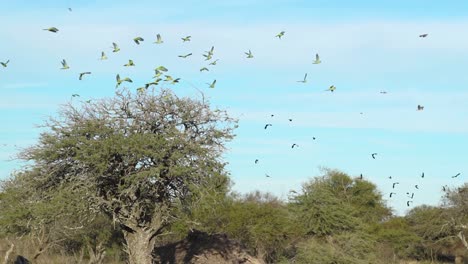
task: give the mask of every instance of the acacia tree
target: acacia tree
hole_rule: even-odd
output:
[[[156,237],[162,234],[167,227],[176,220],[181,208],[187,210],[191,200],[204,188],[224,188],[228,182],[221,156],[225,148],[224,143],[234,137],[233,131],[237,126],[237,121],[229,117],[226,112],[218,109],[212,110],[204,97],[200,100],[178,97],[168,90],[162,89],[158,93],[153,90],[134,94],[124,89],[116,91],[115,97],[83,103],[77,106],[70,103],[63,106],[56,117],[51,117],[43,126],[49,130],[41,134],[37,144],[21,153],[20,157],[33,162],[32,169],[40,172],[36,179],[36,188],[45,192],[69,186],[68,188],[84,190],[89,201],[97,209],[112,216],[114,223],[119,224],[123,231],[130,263],[151,263],[151,256]]]

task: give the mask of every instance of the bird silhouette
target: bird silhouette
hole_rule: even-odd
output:
[[[215,60],[208,64],[211,65],[215,65],[218,63],[216,62],[220,60],[218,59]]]
[[[271,176],[267,174],[264,175],[269,178],[271,177]]]
[[[299,147],[299,145],[298,145],[294,143],[295,144],[292,144],[291,148],[294,148],[295,146]]]
[[[452,176],[452,178],[455,178],[459,176],[460,175],[462,174],[460,173],[455,174],[457,175]]]
[[[0,65],[4,66],[2,67],[7,67],[9,62],[11,61],[9,60],[5,61],[7,62],[0,62]]]
[[[387,177],[390,179],[392,179],[392,176]]]
[[[253,58],[254,57],[250,49],[248,52],[243,52],[248,56],[245,58]]]
[[[65,59],[64,59],[61,61],[62,67],[61,69],[69,69],[70,68],[67,63]]]
[[[100,60],[107,60],[108,58],[105,53],[106,52],[102,51],[101,54]]]
[[[178,55],[178,57],[182,58],[186,58],[192,55],[192,53],[188,53],[190,54],[182,55]]]
[[[153,43],[158,44],[162,44],[164,41],[163,42],[162,38],[160,34],[157,34],[156,37],[156,41]]]
[[[191,36],[188,36],[180,38],[184,41],[182,42],[186,42],[191,40]]]
[[[428,36],[427,32],[426,34],[422,34],[418,36],[421,38],[424,38]]]
[[[425,175],[423,171],[421,177],[422,178],[424,178]]]
[[[132,61],[134,60],[129,59],[128,63],[123,65],[123,66],[128,67],[135,66],[134,62]]]
[[[400,183],[398,182],[394,182],[392,188],[395,188],[396,185]]]
[[[306,83],[307,81],[306,77],[307,79],[307,73],[305,73],[304,79],[296,82]]]
[[[375,156],[379,153],[372,153],[371,155],[374,160],[375,158]]]
[[[119,85],[120,87],[120,84],[124,82],[128,82],[132,83],[133,81],[128,77],[122,79],[118,73],[116,76],[116,80],[117,82],[116,89]]]
[[[257,158],[255,161],[255,164],[257,164],[259,160]]]
[[[414,188],[419,189],[419,186],[417,185],[414,186],[416,187]]]
[[[333,92],[337,89],[336,88],[334,85],[332,85],[326,90],[324,91],[328,91]]]
[[[140,43],[141,42],[145,40],[141,37],[136,37],[133,39],[136,44],[139,45]]]
[[[209,85],[209,89],[210,88],[214,89],[216,84],[216,78],[211,84],[207,83]]]
[[[286,31],[282,31],[275,36],[276,37],[278,37],[280,39],[284,36],[285,32]]]
[[[81,95],[77,94],[72,94],[72,97],[79,97]]]
[[[112,43],[113,47],[113,52],[117,52],[121,50],[120,49],[116,43],[114,42]]]
[[[51,28],[44,29],[42,29],[50,32],[56,33],[60,30],[55,27],[49,27]]]
[[[418,105],[417,108],[418,111],[420,111],[424,110],[424,106],[420,105]]]
[[[312,63],[315,64],[320,64],[321,62],[319,55],[320,54],[316,54],[315,59],[316,60]]]
[[[291,118],[287,120],[291,121],[289,122],[292,122],[292,119]]]
[[[390,197],[391,199],[392,195],[397,194],[393,192],[390,193]]]
[[[264,128],[265,129],[269,128],[268,127],[268,126],[272,126],[272,124],[266,124]]]
[[[79,74],[79,80],[82,80],[83,76],[87,74],[91,74],[91,72],[83,72]]]
[[[208,71],[210,70],[206,67],[204,67],[200,69],[200,72],[207,71]]]
[[[407,205],[409,208],[410,204],[410,203],[414,202],[412,201],[407,201]]]

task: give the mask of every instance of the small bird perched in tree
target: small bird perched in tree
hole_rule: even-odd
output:
[[[307,79],[307,73],[305,73],[304,79],[296,82],[306,83],[307,81],[306,77]]]
[[[50,32],[56,33],[60,30],[55,27],[49,27],[51,28],[44,29],[42,29]]]
[[[9,60],[5,61],[7,62],[0,62],[0,65],[4,66],[2,67],[7,67],[9,62],[11,61]]]
[[[133,39],[136,44],[139,45],[141,41],[143,41],[145,40],[141,37],[136,37]]]
[[[155,42],[153,43],[157,44],[161,44],[165,41],[163,41],[161,35],[159,34],[157,34],[156,38],[157,38]]]
[[[112,44],[113,46],[113,52],[117,52],[121,50],[120,49],[117,44],[113,42]]]
[[[65,70],[70,68],[67,63],[65,59],[64,59],[61,61],[62,67],[61,69],[65,69]]]
[[[253,58],[254,57],[250,49],[249,52],[243,52],[248,56],[245,58]]]
[[[332,85],[326,90],[324,91],[329,91],[334,92],[336,89],[337,88],[333,85]]]
[[[314,62],[312,63],[315,64],[320,64],[321,62],[319,55],[320,54],[316,54],[316,57]]]
[[[130,60],[130,58],[128,63],[123,65],[124,66],[126,67],[135,66],[134,62],[132,61],[134,60]]]
[[[133,81],[128,77],[121,79],[119,73],[118,75],[117,73],[116,78],[117,83],[116,88],[123,82],[128,82],[132,83]]]
[[[188,36],[180,38],[184,41],[182,42],[186,42],[191,40],[191,36]]]
[[[83,72],[79,74],[79,80],[82,80],[83,76],[87,74],[91,74],[91,72]]]
[[[422,34],[418,36],[421,38],[424,38],[428,36],[427,32],[426,34]]]
[[[276,37],[278,37],[280,39],[284,36],[285,32],[286,31],[282,31],[275,36]]]
[[[420,105],[418,105],[417,108],[418,111],[420,111],[424,110],[424,106]]]
[[[104,51],[101,52],[101,56],[100,60],[106,60],[109,58],[105,55]]]
[[[207,83],[209,86],[209,88],[215,88],[216,82],[216,78],[211,84]]]
[[[178,55],[178,57],[182,58],[186,58],[192,55],[192,53],[188,53],[190,54],[182,55]]]

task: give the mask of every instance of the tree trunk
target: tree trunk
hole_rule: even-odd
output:
[[[129,264],[152,264],[152,252],[154,248],[155,241],[154,236],[154,232],[149,232],[142,229],[138,229],[136,230],[132,230],[132,232],[124,231],[124,237],[126,241],[126,250],[128,254],[128,260]]]

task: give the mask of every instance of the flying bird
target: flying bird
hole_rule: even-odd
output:
[[[460,175],[462,174],[460,173],[455,174],[457,175],[452,176],[452,178],[455,178],[459,176]]]
[[[412,199],[414,198],[414,194],[413,192],[411,196],[408,197]],[[408,192],[407,194],[409,194]]]
[[[105,55],[104,51],[101,52],[101,56],[100,60],[106,60],[109,58]]]
[[[82,80],[83,76],[87,74],[91,74],[91,72],[83,72],[79,74],[79,80]]]
[[[7,62],[0,62],[0,65],[4,66],[2,67],[7,67],[7,63],[8,64],[10,60],[5,61]]]
[[[423,171],[421,177],[422,178],[424,178],[425,175]]]
[[[295,144],[292,144],[291,148],[294,148],[295,146],[299,147],[299,145],[298,145],[294,143]]]
[[[417,185],[414,186],[416,187],[414,188],[419,189],[419,186]]]
[[[141,41],[143,41],[145,40],[141,37],[136,37],[133,39],[136,44],[139,45]]]
[[[116,78],[117,83],[116,88],[123,82],[128,82],[132,83],[133,81],[128,77],[121,79],[119,73],[118,75],[117,73]]]
[[[272,126],[272,124],[266,124],[264,128],[265,129],[267,129],[268,126]]]
[[[414,202],[412,201],[407,201],[407,205],[409,208],[410,204],[410,203]]]
[[[50,32],[56,33],[60,30],[55,27],[49,27],[51,28],[44,29],[42,29]]]
[[[250,49],[249,52],[244,52],[247,56],[247,58],[253,58],[254,57]]]
[[[375,156],[379,153],[372,153],[371,155],[374,160],[375,158]]]
[[[69,69],[70,68],[67,63],[65,59],[64,59],[61,61],[62,67],[61,69]]]
[[[190,41],[191,39],[190,40],[191,36],[188,36],[180,38],[184,41],[182,42]]]
[[[421,38],[424,38],[428,36],[427,32],[426,34],[422,34],[418,36]]]
[[[130,60],[130,58],[128,63],[123,65],[124,66],[128,67],[133,66],[135,66],[134,62],[132,61],[134,60]]]
[[[190,54],[182,55],[180,55],[177,57],[186,58],[192,55],[192,53],[188,53]]]
[[[81,95],[77,94],[72,94],[72,97],[79,97]]]
[[[390,193],[390,198],[391,198],[393,194],[397,194],[393,192]]]
[[[392,188],[395,188],[396,185],[400,183],[398,182],[394,182]]]
[[[179,83],[180,79],[181,78],[177,78],[173,80],[172,80],[171,84],[174,84]]]
[[[321,62],[319,55],[320,54],[316,54],[316,57],[314,62],[312,63],[315,64],[320,64]]]
[[[208,64],[210,65],[216,65],[217,61],[219,61],[219,59],[217,59],[212,62]]]
[[[117,44],[113,42],[112,44],[113,46],[113,52],[117,52],[121,50],[120,49]]]
[[[267,174],[264,175],[269,178],[272,177]]]
[[[380,91],[381,94],[387,94],[387,92],[385,91]]]
[[[306,83],[307,81],[306,77],[307,79],[307,73],[305,73],[304,79],[296,82]]]
[[[287,119],[291,122],[292,122],[292,119]]]
[[[204,67],[200,69],[200,72],[207,71],[208,71],[210,70],[206,67]]]
[[[173,81],[174,80],[172,76],[168,75],[165,75],[166,79],[163,81]]]
[[[390,179],[392,179],[392,176],[387,177]]]
[[[329,91],[334,92],[336,89],[337,88],[333,85],[332,85],[326,90],[324,91]]]
[[[257,164],[259,160],[257,158],[255,161],[255,164]]]
[[[159,67],[155,68],[155,71],[167,72],[169,70],[163,66],[157,66]]]
[[[157,44],[161,44],[165,41],[163,41],[160,34],[157,34],[157,40],[153,43]]]
[[[285,33],[285,31],[282,31],[275,36],[275,37],[279,37],[277,38],[281,39],[281,37],[283,37]]]
[[[424,106],[420,105],[418,105],[417,108],[418,111],[420,111],[424,110]]]
[[[209,86],[209,88],[215,88],[216,80],[216,78],[211,84],[207,83]]]

